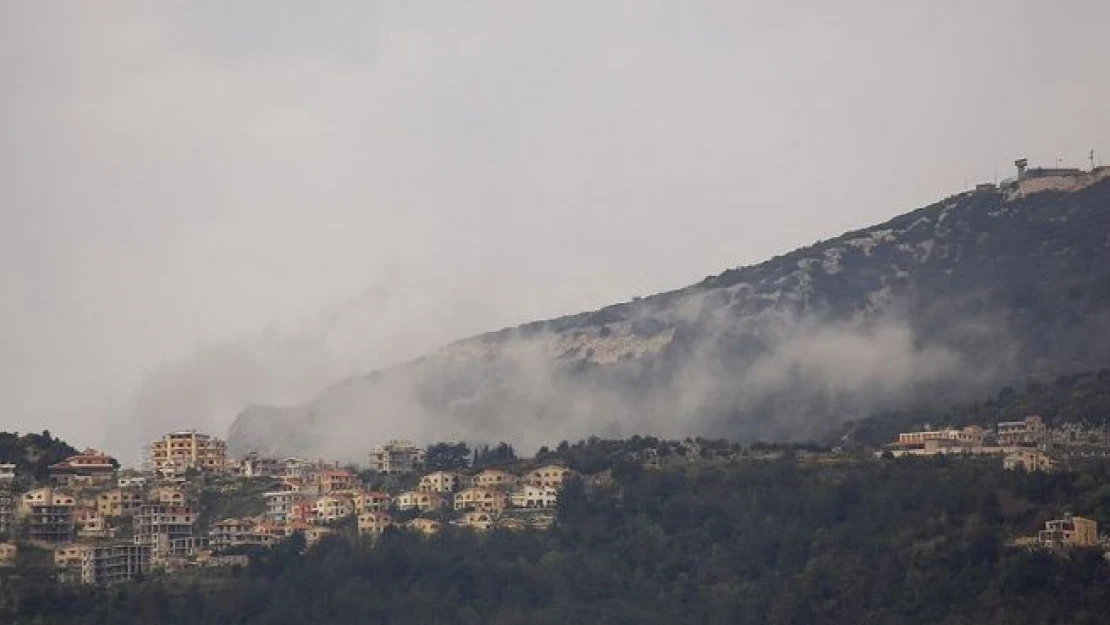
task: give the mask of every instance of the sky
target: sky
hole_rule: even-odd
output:
[[[168,424],[222,432],[249,403],[288,404],[305,400],[342,377],[406,361],[453,339],[672,289],[906,212],[981,182],[1011,175],[1015,157],[1043,165],[1085,166],[1092,148],[1110,163],[1110,77],[1105,32],[1110,5],[1102,0],[1025,1],[692,1],[411,2],[258,0],[0,1],[0,430],[51,431],[73,442],[125,455]]]

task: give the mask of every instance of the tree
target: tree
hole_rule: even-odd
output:
[[[463,442],[454,443],[440,442],[427,446],[426,451],[425,464],[428,470],[447,470],[462,469],[468,466],[470,454],[469,446]]]

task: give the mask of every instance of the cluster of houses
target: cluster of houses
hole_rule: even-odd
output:
[[[92,584],[113,584],[153,570],[174,571],[185,567],[243,565],[247,560],[238,547],[269,546],[300,533],[310,546],[326,535],[349,527],[362,535],[377,536],[393,526],[428,534],[438,532],[444,523],[481,530],[499,527],[514,529],[550,527],[559,493],[572,471],[554,463],[518,475],[496,467],[475,471],[433,471],[420,475],[426,452],[407,441],[393,441],[377,446],[370,455],[370,468],[377,476],[405,476],[410,488],[368,490],[358,474],[323,461],[265,458],[253,454],[241,460],[229,460],[222,440],[192,430],[169,433],[149,445],[143,471],[119,471],[118,461],[92,448],[49,467],[50,485],[15,493],[15,465],[0,465],[0,536],[20,537],[24,545],[52,550],[59,580]],[[264,478],[275,487],[259,495],[257,516],[219,519],[199,528],[200,515],[191,484],[216,477],[232,481]],[[17,542],[0,542],[0,566],[13,563],[20,553]]]
[[[1001,456],[1005,469],[1047,472],[1055,469],[1061,460],[1079,457],[1104,457],[1110,454],[1110,433],[1104,428],[1072,423],[1053,428],[1048,426],[1042,417],[1033,415],[1018,421],[999,422],[991,429],[975,425],[958,428],[934,429],[900,433],[897,440],[885,446],[877,455],[889,454],[895,456],[929,456],[949,454],[964,455],[986,455]]]

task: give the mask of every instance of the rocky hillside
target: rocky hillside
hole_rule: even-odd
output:
[[[1110,167],[1053,181],[1049,176],[957,195],[881,224],[807,247],[753,266],[729,270],[690,287],[563,318],[529,324],[464,340],[408,364],[337,383],[306,405],[289,408],[252,407],[242,413],[230,430],[231,447],[358,458],[377,440],[405,436],[420,440],[511,440],[537,444],[596,434],[612,436],[633,432],[672,436],[724,434],[741,439],[810,439],[831,431],[844,420],[925,401],[952,402],[992,391],[1013,380],[1106,366],[1110,351]]]

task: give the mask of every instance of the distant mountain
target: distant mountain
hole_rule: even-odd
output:
[[[416,361],[335,384],[306,405],[289,408],[251,407],[238,416],[228,435],[232,451],[252,449],[359,459],[376,440],[403,436],[421,440],[512,440],[535,445],[594,434],[613,436],[631,433],[727,435],[742,440],[809,440],[831,432],[845,420],[927,401],[955,403],[991,391],[1010,381],[1103,367],[1110,358],[1110,167],[1088,172],[1031,171],[1009,184],[963,193],[873,227],[849,233],[749,267],[729,270],[686,288],[567,317],[533,323],[460,341]]]

